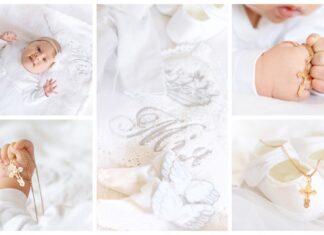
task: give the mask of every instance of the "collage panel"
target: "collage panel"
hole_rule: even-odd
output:
[[[17,4],[5,5],[0,4],[0,92],[1,96],[0,103],[0,115],[92,115],[92,97],[91,93],[92,73],[92,5],[56,5],[52,4],[46,5],[35,4],[21,5]]]
[[[28,120],[20,121],[0,120],[0,146],[1,150],[0,165],[0,230],[92,230],[92,197],[92,121],[58,121]]]
[[[232,184],[233,188],[232,203],[232,230],[264,230],[268,231],[275,230],[297,230],[301,231],[320,230],[324,229],[324,143],[324,122],[320,120],[241,120],[233,122],[232,159]]]
[[[97,229],[102,230],[132,231],[137,230],[227,230],[228,207],[227,126],[227,32],[228,8],[224,5],[99,5],[97,9],[98,43],[98,86],[97,123],[98,127],[97,140]]]
[[[232,4],[232,68],[233,80],[232,95],[233,105],[232,110],[234,115],[323,115],[324,105],[323,93],[324,89],[323,55],[324,41],[323,37],[324,33],[324,7],[320,4]]]

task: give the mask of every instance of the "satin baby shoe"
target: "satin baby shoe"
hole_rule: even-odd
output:
[[[283,213],[297,220],[308,221],[318,218],[324,214],[324,180],[320,175],[317,170],[312,167],[301,160],[298,154],[289,142],[281,141],[265,141],[258,144],[252,154],[245,177],[246,183],[253,188],[257,188]]]
[[[204,5],[183,5],[176,11],[168,23],[167,28],[167,33],[171,40],[176,43],[195,43],[207,40],[215,35],[225,29],[226,23],[226,6]]]
[[[299,154],[303,161],[310,165],[315,169],[318,164],[318,171],[321,176],[324,177],[324,135],[312,135],[314,136],[309,136],[301,138],[295,138],[291,139],[291,142],[293,146]]]

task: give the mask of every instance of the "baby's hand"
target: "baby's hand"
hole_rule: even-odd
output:
[[[26,140],[19,140],[19,141],[4,145],[1,149],[0,158],[0,188],[15,188],[23,192],[28,195],[30,188],[31,184],[31,180],[35,166],[34,153],[34,149],[33,145],[30,141]],[[10,178],[9,174],[10,172],[8,168],[11,164],[18,168],[23,168],[19,175],[25,184],[23,186],[18,183],[17,177]]]
[[[256,82],[256,88],[259,95],[271,97],[286,100],[296,101],[299,100],[304,100],[309,97],[311,86],[309,79],[305,81],[305,89],[301,96],[298,96],[298,92],[302,79],[297,77],[298,72],[303,72],[305,68],[305,62],[309,55],[307,49],[303,46],[295,46],[288,42],[283,42],[266,51],[262,56],[258,58],[256,65],[256,72],[255,76]]]
[[[6,31],[8,32],[4,32],[0,37],[2,39],[8,42],[11,42],[16,41],[17,37],[17,36],[14,32]]]
[[[57,88],[56,80],[50,79],[51,80],[47,80],[43,87],[44,91],[44,92],[47,97],[54,93],[58,93],[54,90]]]
[[[312,47],[315,54],[311,62],[313,66],[312,67],[310,71],[310,74],[313,79],[312,82],[312,88],[317,91],[320,92],[324,92],[324,38],[316,34],[312,34],[307,38],[306,43]]]

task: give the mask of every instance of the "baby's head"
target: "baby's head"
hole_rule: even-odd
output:
[[[268,18],[271,22],[276,23],[280,23],[290,18],[301,15],[308,15],[315,11],[316,9],[320,7],[320,5],[318,4],[246,4],[245,6],[251,10],[255,13],[261,16]]]
[[[59,43],[55,39],[47,37],[42,37],[28,43],[26,47],[22,50],[21,62],[24,68],[30,72],[34,74],[40,74],[45,72],[49,70],[55,63],[55,58],[61,51],[61,47]]]

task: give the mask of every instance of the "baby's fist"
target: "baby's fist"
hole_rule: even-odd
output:
[[[303,100],[309,97],[311,86],[309,79],[305,81],[305,90],[299,97],[298,93],[302,80],[296,76],[297,74],[304,71],[305,67],[305,62],[308,57],[308,53],[304,46],[295,46],[291,43],[283,42],[266,51],[257,61],[255,74],[256,88],[259,95],[272,97],[279,99],[295,101],[299,100]]]
[[[12,142],[11,144],[6,144],[1,148],[0,159],[0,163],[3,167],[8,166],[10,162],[12,162],[18,167],[22,167],[26,169],[23,174],[27,177],[32,175],[32,173],[34,169],[34,147],[32,143],[28,140],[23,139],[16,142]]]

